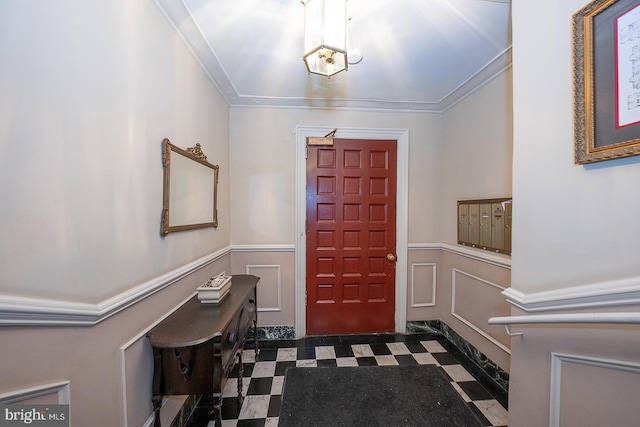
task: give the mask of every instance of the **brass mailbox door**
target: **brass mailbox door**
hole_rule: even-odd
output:
[[[504,217],[505,215],[504,228],[505,250],[509,253],[511,252],[511,248],[512,228],[511,229],[512,221],[512,202],[510,201],[505,203],[505,208]]]
[[[492,206],[492,243],[491,247],[498,250],[505,250],[505,226],[504,211],[502,203],[493,203]]]
[[[474,245],[479,244],[480,239],[479,230],[480,226],[479,217],[479,213],[480,209],[478,204],[469,204],[469,235],[468,242]]]
[[[458,204],[458,239],[459,243],[465,242],[469,241],[469,204]]]
[[[490,199],[458,200],[457,204],[458,234],[458,243],[480,249],[507,254],[511,253],[511,224],[512,198],[494,198]]]
[[[492,206],[491,204],[480,204],[480,244],[483,248],[492,247],[492,210],[491,212]]]

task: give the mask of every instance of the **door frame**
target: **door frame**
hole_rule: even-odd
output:
[[[397,141],[396,221],[396,247],[397,259],[395,283],[395,332],[402,333],[406,332],[407,296],[408,217],[409,149],[409,133],[407,129],[361,128],[339,128],[334,135],[335,138],[350,139],[366,139],[370,140],[381,139]],[[296,142],[295,195],[295,326],[296,339],[306,336],[306,199],[306,147],[307,137],[316,137],[323,136],[332,131],[333,127],[306,126],[299,125],[295,128]]]

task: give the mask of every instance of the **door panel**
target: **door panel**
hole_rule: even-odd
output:
[[[307,163],[307,333],[311,335],[384,332],[394,331],[395,297],[396,188],[396,141],[334,139],[334,146],[308,146]]]

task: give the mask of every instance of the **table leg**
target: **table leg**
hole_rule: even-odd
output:
[[[238,357],[239,368],[238,373],[238,385],[237,389],[238,393],[238,401],[239,407],[241,407],[243,402],[243,377],[244,369],[242,355],[242,348],[238,353],[237,357]]]

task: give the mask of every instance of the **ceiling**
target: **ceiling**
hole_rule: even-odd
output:
[[[190,47],[212,80],[231,106],[260,106],[370,109],[414,111],[443,111],[508,67],[511,62],[510,0],[348,0],[350,63],[355,57],[354,52],[361,52],[362,60],[330,78],[308,73],[302,60],[304,7],[299,0],[155,0]]]

